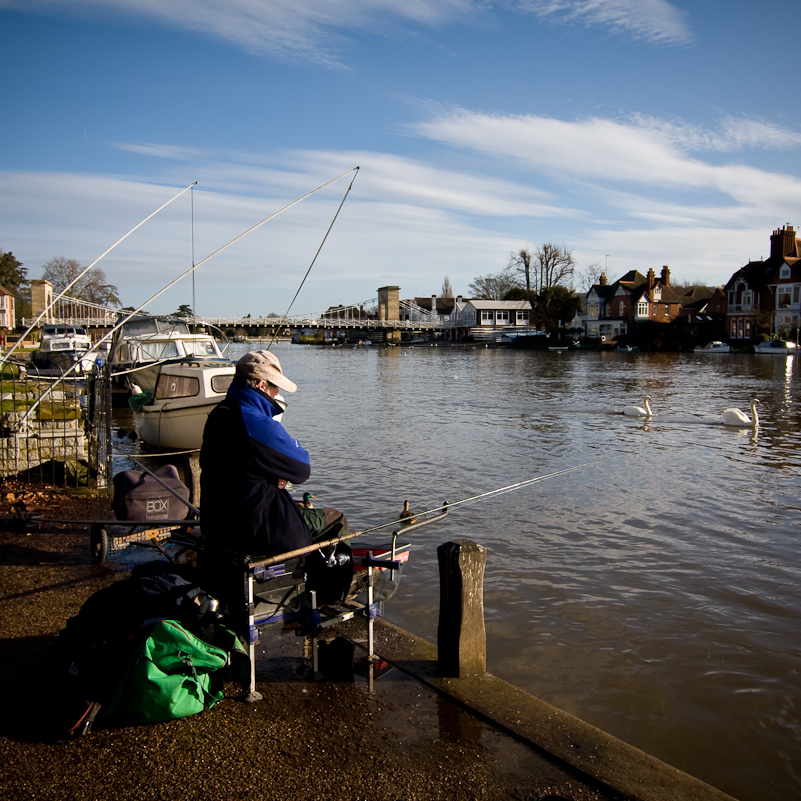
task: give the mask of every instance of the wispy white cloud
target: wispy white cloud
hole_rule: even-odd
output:
[[[693,40],[692,33],[687,23],[687,12],[679,9],[667,0],[519,0],[518,7],[541,18],[565,24],[578,24],[588,27],[602,27],[633,39],[668,45],[686,44]]]
[[[567,120],[530,116],[494,116],[457,110],[420,123],[415,132],[441,145],[436,156],[412,158],[374,151],[303,150],[260,153],[205,151],[144,142],[117,146],[142,157],[134,178],[36,172],[1,173],[0,217],[15,237],[2,243],[24,261],[33,278],[47,259],[62,254],[88,264],[128,229],[193,180],[198,181],[191,207],[185,195],[105,259],[102,265],[126,303],[138,303],[188,267],[193,251],[197,262],[263,218],[331,178],[359,164],[362,170],[295,311],[319,311],[342,298],[348,303],[372,298],[378,285],[398,283],[407,296],[437,292],[446,273],[459,293],[476,277],[502,269],[511,250],[548,241],[566,242],[582,265],[614,255],[614,274],[669,263],[675,277],[721,283],[749,258],[758,256],[771,231],[801,205],[801,181],[796,176],[766,171],[747,163],[714,164],[721,152],[799,146],[797,133],[769,125],[726,119],[716,131],[653,118]],[[198,277],[198,310],[224,314],[282,312],[314,254],[344,192],[347,178],[330,186],[214,258]],[[184,286],[162,299],[155,311],[169,311],[188,301]]]
[[[801,182],[794,176],[772,173],[742,164],[716,165],[703,160],[695,151],[719,151],[740,149],[745,146],[788,147],[801,145],[799,133],[770,126],[726,120],[721,132],[703,131],[697,127],[684,127],[674,122],[660,124],[652,118],[624,122],[600,118],[573,121],[534,116],[502,116],[456,110],[415,126],[419,134],[458,149],[468,149],[490,158],[508,159],[531,170],[576,181],[616,186],[627,184],[672,191],[709,190],[722,193],[739,202],[765,201],[772,207],[788,203],[801,204]]]
[[[335,65],[354,31],[365,31],[385,35],[396,35],[399,25],[435,27],[454,22],[462,23],[482,13],[481,3],[471,0],[377,0],[232,0],[222,3],[217,0],[73,0],[67,4],[54,0],[0,0],[0,7],[59,14],[108,15],[146,19],[225,40],[248,50],[281,58],[297,58]]]

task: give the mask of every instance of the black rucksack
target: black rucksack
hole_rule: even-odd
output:
[[[216,610],[216,602],[195,582],[191,568],[163,562],[153,562],[135,567],[130,577],[99,590],[84,603],[78,614],[69,619],[60,634],[38,680],[39,686],[46,687],[47,702],[35,717],[39,736],[51,737],[79,736],[88,732],[99,713],[102,719],[102,707],[113,695],[143,637],[161,620],[179,621],[190,633],[207,642],[214,643],[220,623]],[[240,666],[238,678],[244,674],[244,667]]]

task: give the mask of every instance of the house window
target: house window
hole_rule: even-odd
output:
[[[648,316],[648,302],[644,300],[638,301],[637,314],[641,317]]]
[[[625,308],[625,304],[623,300],[622,300],[620,301],[619,302],[619,307],[618,316],[622,317],[624,314]]]
[[[778,308],[789,308],[791,300],[790,289],[789,287],[780,287],[777,289],[778,297]]]
[[[731,324],[730,337],[734,339],[735,338],[737,338],[737,320],[733,318],[732,317]]]
[[[744,323],[744,337],[748,339],[751,337],[751,319],[746,319]]]
[[[785,280],[790,278],[790,265],[784,264],[780,270],[780,279]]]
[[[529,316],[528,311],[524,310],[517,310],[516,313],[516,325],[524,325],[528,324],[529,320]]]
[[[489,310],[482,310],[481,315],[481,325],[492,325],[494,320],[494,313]]]
[[[508,325],[509,321],[509,311],[498,311],[496,314],[496,325]]]
[[[801,287],[795,286],[793,289],[793,304],[798,304],[801,297]]]

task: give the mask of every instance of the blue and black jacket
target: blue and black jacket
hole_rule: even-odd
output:
[[[201,528],[204,536],[217,545],[250,555],[275,555],[309,545],[312,537],[300,509],[287,490],[278,488],[278,479],[284,479],[298,485],[310,476],[310,454],[273,418],[282,411],[276,402],[262,392],[235,381],[230,385],[226,398],[210,414],[206,423],[200,456],[201,476]]]

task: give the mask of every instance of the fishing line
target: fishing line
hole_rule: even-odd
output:
[[[357,165],[354,169],[354,175],[346,191],[312,260],[300,284],[287,309],[280,321],[266,349],[269,350],[275,342],[282,327],[288,316],[290,311],[315,263],[327,239],[350,192],[360,169]]]

